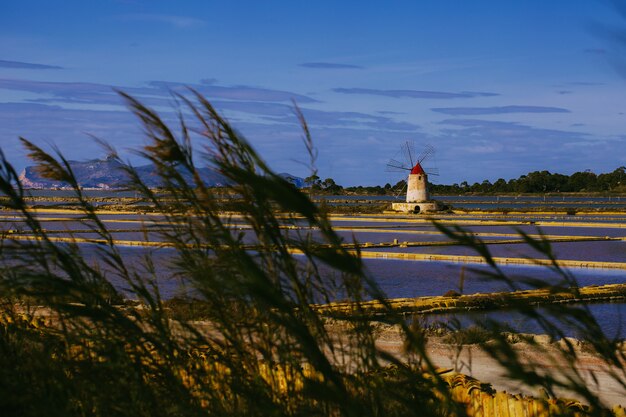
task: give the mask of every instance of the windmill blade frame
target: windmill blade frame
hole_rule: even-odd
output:
[[[402,162],[392,158],[388,162],[386,166],[386,171],[389,172],[396,172],[409,171],[413,168],[412,167],[408,167],[405,163]]]
[[[425,173],[430,176],[439,176],[439,170],[437,167],[429,166],[421,166],[425,161],[432,158],[436,155],[436,150],[434,146],[430,144],[425,144],[422,151],[417,156],[415,150],[415,142],[411,140],[407,140],[401,144],[399,149],[393,158],[389,159],[386,165],[386,172],[402,173],[407,174],[411,172],[414,167],[419,163]],[[407,188],[408,184],[405,184],[402,190],[395,192],[397,198]]]
[[[401,147],[400,151],[403,156],[405,161],[410,165],[409,170],[416,164],[417,160],[415,157],[416,156],[415,147],[415,142],[413,141],[407,140]]]
[[[418,158],[417,162],[421,164],[424,161],[435,153],[435,149],[432,145],[428,144],[426,144],[424,149],[420,154]]]

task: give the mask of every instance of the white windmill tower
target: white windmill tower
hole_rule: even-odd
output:
[[[437,169],[431,168],[424,169],[423,163],[434,155],[435,149],[430,145],[426,145],[420,155],[416,157],[413,142],[407,141],[401,147],[400,153],[403,155],[404,162],[397,159],[391,159],[387,164],[387,170],[394,172],[408,172],[406,184],[406,203],[392,203],[392,209],[396,211],[411,213],[420,213],[439,210],[440,208],[438,203],[430,199],[428,188],[428,175],[438,175]]]

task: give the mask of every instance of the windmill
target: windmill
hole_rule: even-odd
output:
[[[401,147],[396,157],[390,159],[386,166],[388,172],[401,172],[408,176],[406,183],[406,203],[421,203],[430,201],[428,190],[428,175],[438,175],[438,170],[435,168],[425,168],[423,164],[434,156],[435,152],[435,148],[431,145],[426,145],[418,155],[415,150],[415,144],[411,141],[406,141]],[[403,188],[400,192],[404,192]]]

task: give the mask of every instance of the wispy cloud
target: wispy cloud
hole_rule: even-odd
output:
[[[432,99],[450,99],[465,98],[482,97],[497,96],[497,93],[483,92],[466,92],[468,91],[454,93],[437,91],[407,90],[386,90],[363,88],[336,88],[332,90],[337,93],[348,94],[360,94],[382,96],[396,98]]]
[[[439,124],[441,128],[430,141],[440,149],[446,149],[445,155],[451,164],[463,160],[468,162],[464,165],[462,178],[474,181],[480,181],[485,178],[513,178],[534,170],[553,169],[557,167],[562,170],[573,172],[583,166],[592,168],[598,166],[619,166],[619,158],[623,158],[624,154],[621,150],[610,150],[605,140],[581,131],[543,128],[516,122],[473,119],[455,119],[442,120]],[[594,152],[581,152],[581,149],[594,149]],[[441,166],[442,172],[446,169]]]
[[[135,87],[115,86],[93,83],[65,82],[51,82],[17,79],[0,79],[0,89],[7,89],[45,95],[44,97],[26,99],[31,104],[49,105],[58,104],[113,105],[121,106],[123,102],[114,90],[122,90],[134,96],[146,105],[168,107],[172,104],[172,92],[188,95],[190,87],[207,97],[218,110],[242,120],[252,119],[275,125],[292,125],[297,126],[298,122],[294,115],[291,101],[294,100],[300,104],[309,104],[317,101],[307,96],[287,91],[245,86],[220,86],[209,83],[197,84],[190,84],[162,81],[152,81],[144,87]],[[352,112],[328,111],[304,108],[301,108],[310,125],[344,127],[382,131],[416,131],[420,127],[409,122],[398,121],[387,115]]]
[[[290,102],[292,99],[299,103],[308,103],[317,102],[317,100],[305,95],[287,91],[240,85],[236,86],[220,86],[213,84],[190,84],[162,81],[151,81],[149,86],[164,92],[174,91],[187,93],[189,87],[193,88],[210,98],[252,101],[285,102]]]
[[[0,79],[0,88],[9,90],[24,91],[57,95],[61,97],[71,96],[74,94],[87,93],[112,93],[112,86],[98,83],[66,82],[39,81],[24,79]]]
[[[62,67],[58,66],[49,65],[25,62],[4,60],[0,60],[0,68],[4,68],[27,69],[43,70],[58,69],[63,69]]]
[[[160,81],[152,81],[145,87],[134,87],[116,86],[94,83],[37,81],[21,79],[0,79],[0,89],[5,89],[19,91],[27,91],[33,93],[49,94],[54,97],[53,102],[67,102],[91,104],[119,104],[120,100],[113,90],[120,89],[140,97],[146,96],[147,104],[153,104],[155,100],[164,101],[171,99],[171,92],[187,93],[189,87],[212,99],[221,99],[245,101],[290,102],[294,100],[299,103],[312,103],[317,101],[305,95],[287,91],[247,86],[221,86],[210,84],[189,84]],[[51,99],[43,99],[51,102]]]
[[[309,126],[322,127],[343,127],[358,130],[368,129],[379,131],[393,131],[416,132],[420,128],[416,124],[394,120],[393,118],[360,112],[349,112],[320,110],[301,107],[303,113]],[[243,113],[257,116],[262,120],[271,124],[282,124],[300,126],[294,115],[294,110],[291,105],[276,103],[262,103],[254,102],[213,100],[212,103],[218,111],[229,113],[230,112]]]
[[[52,82],[18,79],[0,79],[0,92],[4,89],[28,92],[36,95],[12,106],[0,103],[0,138],[16,137],[20,135],[36,138],[46,138],[63,147],[72,148],[71,143],[85,142],[86,132],[106,139],[120,146],[137,146],[141,144],[133,138],[141,137],[132,127],[132,116],[124,109],[123,102],[115,90],[122,90],[132,95],[148,106],[155,107],[167,117],[174,103],[172,92],[190,95],[186,84],[160,81],[155,81],[141,87],[116,86],[94,83],[66,82]],[[286,91],[243,86],[222,86],[211,84],[211,79],[203,83],[189,85],[211,100],[216,109],[239,126],[244,125],[250,126],[251,136],[255,136],[259,127],[268,126],[275,132],[289,132],[295,138],[299,137],[299,126],[293,112],[291,98],[302,104],[316,102],[306,96]],[[332,126],[344,126],[358,131],[369,128],[387,131],[414,131],[417,127],[405,125],[388,118],[370,116],[366,114],[339,114],[312,111],[310,123],[311,127],[326,123]],[[98,150],[91,145],[84,147],[85,151],[75,150],[75,158],[84,157]],[[284,150],[274,152],[286,159]],[[277,140],[271,135],[264,139],[269,142]],[[21,125],[27,118],[30,125],[26,128]],[[20,149],[14,149],[11,154],[20,154]],[[7,142],[2,140],[2,147],[6,150]]]
[[[129,21],[148,22],[164,24],[178,28],[185,29],[203,26],[207,23],[200,19],[192,17],[163,14],[134,13],[136,14],[127,14],[118,16],[119,20]]]
[[[406,112],[388,111],[377,111],[377,113],[385,115],[399,115],[406,114]]]
[[[324,69],[364,69],[364,67],[358,65],[346,64],[337,63],[321,62],[308,62],[299,64],[299,66],[307,68]]]
[[[479,107],[460,107],[438,108],[431,108],[432,111],[449,115],[485,115],[498,114],[521,113],[570,113],[570,111],[566,109],[557,107],[535,106],[509,105],[511,106]]]
[[[598,82],[578,81],[574,81],[572,82],[568,82],[563,85],[574,86],[595,86],[604,85],[604,83]]]
[[[521,123],[505,121],[494,121],[475,119],[447,119],[438,123],[442,125],[454,126],[456,129],[443,129],[442,131],[449,135],[461,133],[460,137],[467,137],[487,139],[496,142],[505,142],[522,146],[529,152],[535,151],[531,145],[541,142],[543,146],[549,144],[548,146],[556,145],[555,140],[581,140],[590,136],[584,133],[567,131],[555,129],[538,128]]]
[[[307,121],[314,125],[323,126],[344,126],[359,129],[365,128],[380,131],[397,131],[414,132],[418,130],[419,126],[412,123],[397,121],[389,117],[382,116],[378,116],[360,112],[348,112],[326,111],[307,109],[301,109]]]

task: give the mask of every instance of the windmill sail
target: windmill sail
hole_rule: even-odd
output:
[[[436,168],[421,166],[424,162],[432,157],[435,153],[435,148],[431,145],[427,144],[419,155],[416,154],[415,149],[415,145],[413,141],[407,141],[401,145],[399,152],[392,158],[388,162],[386,165],[386,172],[397,172],[410,171],[419,164],[426,173],[430,175],[439,175],[438,169]]]
[[[428,144],[419,156],[417,160],[417,162],[421,164],[421,163],[434,154],[435,150],[433,146]]]
[[[387,171],[389,172],[393,172],[410,171],[411,167],[407,166],[407,164],[399,161],[395,159],[390,159],[388,163],[387,164]]]

